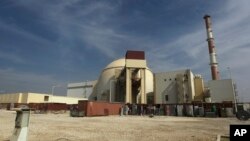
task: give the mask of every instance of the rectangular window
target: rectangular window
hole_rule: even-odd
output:
[[[165,95],[165,101],[168,101],[168,95]]]
[[[49,101],[49,96],[44,96],[44,101]]]

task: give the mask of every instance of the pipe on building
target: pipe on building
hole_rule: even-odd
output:
[[[212,80],[218,80],[220,79],[219,74],[218,67],[218,63],[216,57],[217,56],[216,53],[215,47],[214,40],[212,32],[211,21],[211,17],[208,15],[206,15],[202,18],[204,18],[206,27],[207,34],[208,50],[209,48],[210,62],[211,70]]]

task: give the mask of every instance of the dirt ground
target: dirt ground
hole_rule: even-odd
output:
[[[216,140],[217,134],[225,135],[229,135],[229,124],[250,124],[250,121],[240,121],[235,118],[207,118],[185,117],[156,116],[152,118],[145,116],[121,116],[93,117],[70,117],[68,113],[62,114],[54,114],[31,114],[30,119],[29,132],[28,137],[29,141],[119,141],[141,141],[139,140],[148,141],[199,141],[203,140],[212,141]],[[0,141],[6,141],[10,139],[14,128],[16,112],[12,111],[0,110]]]

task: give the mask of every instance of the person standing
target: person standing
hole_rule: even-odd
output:
[[[129,109],[128,105],[126,103],[125,108],[125,115],[128,115]]]

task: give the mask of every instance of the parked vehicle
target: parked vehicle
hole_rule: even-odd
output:
[[[248,120],[250,117],[250,113],[244,110],[239,110],[236,114],[237,119],[242,120]]]
[[[236,115],[237,119],[242,120],[248,120],[250,117],[250,110],[247,108],[248,109],[244,108],[244,103],[239,103],[237,104],[237,108]]]

